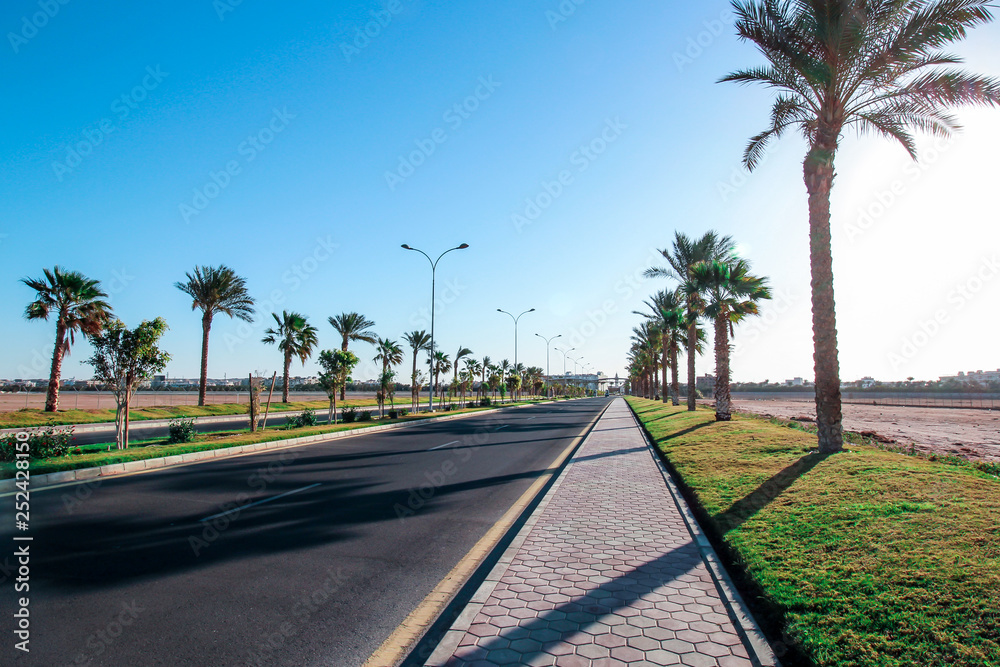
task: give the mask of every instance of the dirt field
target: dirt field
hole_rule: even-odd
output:
[[[873,432],[904,446],[912,446],[918,451],[956,455],[964,458],[1000,462],[1000,410],[958,409],[926,407],[901,407],[879,406],[845,403],[843,407],[845,430],[857,432]],[[815,406],[811,401],[782,399],[752,400],[736,399],[733,406],[738,410],[787,419],[803,417],[815,420]]]

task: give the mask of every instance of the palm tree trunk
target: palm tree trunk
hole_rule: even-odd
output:
[[[419,395],[416,387],[417,369],[417,356],[418,352],[416,348],[413,349],[413,368],[411,378],[411,409],[416,413],[419,400]]]
[[[671,390],[672,406],[679,406],[679,380],[678,357],[677,349],[675,348],[671,350]]]
[[[661,365],[662,381],[662,401],[664,404],[668,402],[667,390],[668,384],[667,378],[668,360],[668,335],[664,333],[661,337],[662,359]]]
[[[345,402],[346,398],[346,383],[340,388],[340,400]],[[344,336],[342,340],[342,351],[348,351],[348,347],[349,341],[347,336]],[[287,376],[287,370],[286,373]]]
[[[283,381],[282,398],[282,402],[287,404],[289,401],[289,378],[291,359],[291,353],[286,351],[284,362]]]
[[[203,333],[199,389],[198,406],[205,406],[207,386],[207,374],[209,343],[209,339],[212,322],[212,316],[210,311],[206,311],[203,317],[202,323],[203,327]]]
[[[836,147],[836,132],[829,136],[820,136],[804,162],[804,178],[809,196],[811,283],[814,346],[815,386],[819,451],[826,454],[843,450],[841,397],[832,262],[830,219],[830,193],[834,176],[833,160]]]
[[[714,390],[716,417],[716,421],[731,421],[731,414],[730,380],[729,357],[728,328],[728,317],[726,313],[720,313],[715,320],[715,339],[716,377]]]
[[[59,386],[61,374],[61,368],[65,352],[65,341],[66,333],[62,318],[57,323],[56,337],[46,397],[45,412],[54,412],[58,410]]]
[[[687,356],[688,393],[687,398],[687,411],[696,411],[697,390],[696,387],[696,373],[695,360],[697,345],[697,325],[695,316],[692,309],[689,309],[688,314],[691,322],[688,327]]]

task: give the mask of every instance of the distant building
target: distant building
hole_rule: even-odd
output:
[[[940,382],[956,382],[964,384],[973,383],[982,383],[987,384],[993,382],[1000,382],[1000,369],[993,371],[985,371],[979,370],[966,373],[960,372],[955,376],[940,376]]]

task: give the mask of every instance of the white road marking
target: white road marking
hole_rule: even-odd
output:
[[[499,426],[494,430],[497,431],[498,431],[509,426],[510,425],[503,425]]]
[[[315,483],[310,485],[293,490],[285,493],[232,509],[201,519],[200,522],[204,522],[235,512],[239,512],[254,506],[264,504],[321,485],[321,483]]]
[[[455,444],[460,444],[461,441],[456,440],[451,442],[447,443],[428,449],[427,451],[432,451],[446,447]]]

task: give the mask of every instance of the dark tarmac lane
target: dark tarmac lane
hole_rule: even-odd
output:
[[[80,664],[97,666],[360,665],[370,655],[609,402],[602,398],[537,406],[371,434],[284,450],[195,464],[149,473],[32,492],[30,530],[14,531],[14,496],[1,495],[0,562],[3,566],[0,664],[55,666]],[[30,535],[30,592],[15,593],[15,535]],[[30,654],[14,650],[17,597],[30,597]]]

